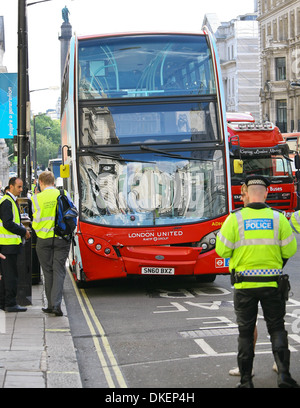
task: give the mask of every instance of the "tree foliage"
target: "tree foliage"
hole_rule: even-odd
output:
[[[48,164],[49,158],[57,158],[60,152],[61,140],[60,120],[53,120],[45,114],[41,115],[36,115],[35,120],[36,131],[37,147],[37,162],[40,168],[47,168]],[[14,151],[14,144],[13,139],[6,139],[7,146],[9,147],[10,162],[13,164],[15,160],[14,156],[12,154]],[[34,131],[33,120],[31,120],[31,148],[33,153],[34,145]]]
[[[61,141],[60,120],[53,120],[49,117],[45,115],[40,115],[35,117],[36,138],[37,144],[37,163],[39,167],[46,168],[48,164],[49,158],[57,158],[61,145]],[[34,147],[34,137],[33,120],[32,123],[31,139],[32,147]]]

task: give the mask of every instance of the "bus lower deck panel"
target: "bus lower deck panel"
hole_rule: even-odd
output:
[[[81,230],[77,237],[78,244],[74,248],[75,252],[75,256],[72,262],[75,267],[73,271],[80,272],[79,276],[74,276],[78,280],[82,280],[89,281],[116,278],[121,278],[131,275],[183,276],[190,276],[228,274],[228,266],[226,260],[218,258],[214,249],[204,252],[200,246],[184,246],[184,243],[173,244],[175,239],[168,239],[168,244],[164,245],[156,245],[157,236],[165,235],[168,238],[173,228],[165,228],[164,231],[157,230],[152,244],[143,246],[141,238],[133,243],[128,243],[128,239],[122,244],[122,235],[117,238],[115,237],[110,239],[109,228],[104,240],[103,228],[82,223],[80,223]],[[152,232],[143,230],[139,234],[149,238]],[[134,234],[132,230],[124,229],[124,236],[130,236]],[[192,226],[192,232],[191,237],[195,238],[193,235],[199,226]]]

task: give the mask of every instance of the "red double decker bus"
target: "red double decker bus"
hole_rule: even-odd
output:
[[[216,235],[231,208],[231,190],[229,168],[228,142],[219,68],[214,41],[207,31],[197,34],[158,33],[154,34],[141,33],[72,37],[63,80],[61,118],[64,168],[70,165],[70,176],[65,179],[65,186],[72,194],[80,215],[76,237],[70,255],[71,270],[79,284],[88,281],[137,275],[180,275],[201,276],[212,282],[217,274],[229,273],[226,261],[216,257],[215,248]]]

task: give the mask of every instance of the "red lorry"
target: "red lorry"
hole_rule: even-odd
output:
[[[227,113],[227,127],[229,139],[231,167],[233,167],[233,159],[239,159],[243,161],[243,173],[237,174],[231,168],[232,200],[232,205],[233,209],[243,206],[241,198],[241,187],[247,175],[252,174],[260,174],[268,177],[271,183],[268,190],[267,204],[284,212],[288,219],[297,206],[297,200],[291,163],[293,163],[289,157],[289,147],[278,128],[270,122],[257,123],[251,114],[245,113]]]

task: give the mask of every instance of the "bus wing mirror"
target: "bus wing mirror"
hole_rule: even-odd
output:
[[[64,178],[68,178],[70,175],[70,167],[67,163],[66,165],[62,164],[61,166],[60,164],[60,177]]]
[[[234,162],[234,173],[237,174],[242,174],[243,172],[243,161],[238,159],[235,159]]]
[[[294,160],[295,164],[295,168],[299,170],[300,168],[300,159],[299,154],[295,154]]]

